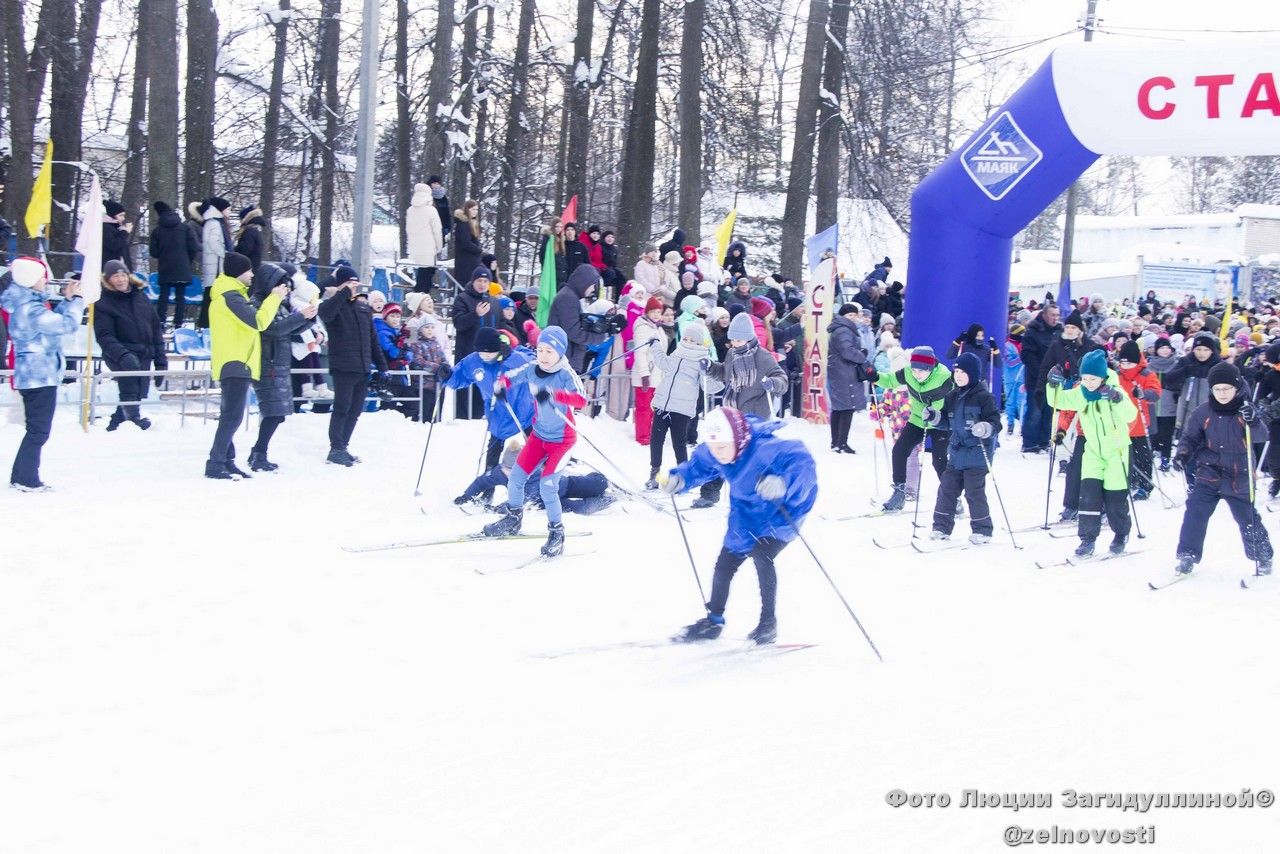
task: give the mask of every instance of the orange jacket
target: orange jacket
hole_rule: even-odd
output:
[[[1131,438],[1144,437],[1155,421],[1149,403],[1159,400],[1162,389],[1158,375],[1147,366],[1147,359],[1143,355],[1135,367],[1125,370],[1116,369],[1121,387],[1135,403],[1140,413],[1129,425],[1129,434]],[[1134,391],[1136,387],[1155,393],[1151,400],[1136,398]]]

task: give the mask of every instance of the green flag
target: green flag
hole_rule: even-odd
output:
[[[535,317],[536,322],[540,328],[545,328],[547,324],[551,305],[557,291],[557,281],[555,257],[555,235],[548,235],[541,271],[539,293],[540,298]]]

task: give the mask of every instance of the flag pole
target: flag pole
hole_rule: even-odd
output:
[[[86,340],[86,356],[84,361],[81,423],[83,431],[87,433],[90,425],[90,415],[92,407],[92,375],[94,328],[96,301],[88,306],[88,332]]]

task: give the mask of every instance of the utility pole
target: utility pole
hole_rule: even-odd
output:
[[[1078,181],[1072,183],[1067,193],[1062,248],[1059,294],[1063,285],[1070,279],[1073,251]],[[1096,12],[1098,0],[1088,0],[1084,23],[1084,42],[1092,42],[1097,21]]]
[[[352,227],[352,262],[361,283],[368,285],[371,281],[371,240],[374,164],[373,160],[376,149],[376,124],[378,56],[378,0],[363,0],[362,51],[359,78],[359,111],[357,123],[357,143],[354,208]]]

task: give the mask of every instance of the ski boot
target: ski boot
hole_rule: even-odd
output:
[[[248,464],[251,470],[256,472],[260,471],[271,472],[278,470],[279,466],[273,463],[268,460],[265,452],[251,451],[248,458]]]
[[[522,521],[523,509],[512,509],[508,504],[505,508],[505,515],[496,521],[484,526],[482,530],[485,537],[498,537],[511,536],[519,533]]]
[[[234,459],[231,458],[226,461],[225,465],[228,472],[244,479],[248,479],[252,476],[240,469],[236,464]]]
[[[1014,434],[1015,426],[1014,422],[1010,422],[1007,427],[1006,436],[1013,436]]]
[[[777,629],[776,618],[762,616],[757,627],[747,635],[747,639],[753,641],[759,645],[765,645],[774,643],[777,635]]]
[[[541,550],[541,554],[546,557],[555,557],[563,554],[565,534],[563,523],[548,523],[548,538]]]
[[[948,539],[949,535],[943,531],[935,530],[930,531],[929,539],[932,541],[944,541]]]
[[[723,629],[725,622],[723,616],[707,614],[707,616],[684,628],[683,633],[673,639],[678,642],[692,642],[715,639],[719,637]]]
[[[205,477],[212,479],[233,480],[238,479],[227,468],[226,464],[213,461],[206,461],[205,473]]]
[[[700,496],[691,503],[691,509],[704,509],[716,506],[717,502],[716,500],[708,497]]]
[[[984,545],[990,543],[993,537],[989,534],[975,532],[970,534],[969,538],[969,542],[974,545]]]
[[[833,448],[837,453],[852,454],[856,454],[856,450],[850,447],[847,442]]]
[[[1171,470],[1172,457],[1162,457],[1159,469],[1161,473],[1168,474]]]
[[[1175,568],[1175,572],[1179,574],[1190,574],[1193,570],[1197,561],[1193,555],[1187,554],[1178,555],[1178,562]]]
[[[1143,501],[1149,499],[1150,493],[1146,488],[1138,487],[1132,491],[1132,499],[1135,501]]]
[[[1268,488],[1268,494],[1269,498],[1274,499],[1280,496],[1280,478],[1274,478],[1271,482]]]
[[[882,506],[882,512],[887,513],[899,511],[903,508],[906,502],[906,488],[905,484],[895,483],[893,486],[893,494]]]
[[[1060,515],[1058,521],[1059,523],[1074,522],[1078,520],[1078,510],[1068,508],[1063,510]]]
[[[327,463],[340,465],[350,467],[354,464],[354,459],[346,450],[339,448],[332,448],[326,458]]]
[[[1074,554],[1076,557],[1085,558],[1092,557],[1094,553],[1095,540],[1091,539],[1081,541],[1080,545],[1075,549]]]
[[[1128,536],[1121,536],[1117,534],[1114,537],[1109,547],[1109,552],[1113,555],[1119,555],[1124,553],[1127,544]]]
[[[1272,572],[1272,562],[1269,560],[1260,560],[1256,566],[1256,574],[1260,576],[1269,576]]]
[[[657,490],[659,487],[657,477],[659,470],[658,468],[651,468],[649,478],[644,484],[644,488],[647,490]]]

